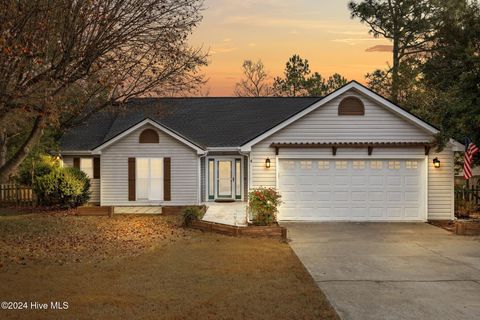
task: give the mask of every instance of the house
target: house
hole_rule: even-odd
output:
[[[131,100],[123,112],[101,112],[90,119],[82,126],[74,128],[63,136],[60,143],[63,160],[66,166],[78,166],[90,176],[92,187],[92,201],[104,206],[184,206],[225,200],[246,202],[249,188],[261,186],[276,187],[284,199],[279,214],[279,220],[299,220],[326,221],[330,220],[371,221],[424,221],[428,219],[452,219],[454,208],[454,174],[453,157],[454,151],[462,151],[464,146],[452,139],[441,152],[436,153],[433,144],[437,129],[356,82],[351,82],[323,98],[304,97],[300,98],[271,97],[259,98],[145,98]]]

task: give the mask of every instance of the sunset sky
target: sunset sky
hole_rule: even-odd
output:
[[[363,83],[365,74],[377,68],[383,68],[390,59],[390,54],[384,50],[390,43],[384,39],[376,39],[368,33],[368,27],[362,24],[358,19],[352,20],[347,6],[348,0],[298,0],[294,1],[266,0],[205,0],[204,19],[191,37],[191,43],[196,46],[202,46],[210,52],[209,65],[204,70],[209,80],[204,90],[210,96],[232,96],[235,84],[241,77],[241,66],[244,59],[262,59],[271,77],[282,74],[285,63],[292,54],[296,53],[309,60],[311,70],[320,72],[325,78],[337,71],[349,80],[356,80]]]

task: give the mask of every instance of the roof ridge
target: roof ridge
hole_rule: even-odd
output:
[[[114,114],[113,119],[110,123],[102,139],[102,143],[106,141],[106,139],[109,135],[112,128],[114,124],[117,120],[120,113],[120,112],[115,111]]]
[[[319,99],[325,96],[270,96],[248,97],[225,96],[198,97],[196,96],[191,96],[189,97],[137,97],[129,99],[129,101],[136,100],[159,100],[166,99],[164,100],[170,99],[174,100],[191,99],[232,99],[232,100],[237,99]]]

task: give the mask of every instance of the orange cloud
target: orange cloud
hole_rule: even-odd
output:
[[[365,50],[367,52],[390,52],[393,50],[393,46],[391,45],[378,45],[370,47]]]

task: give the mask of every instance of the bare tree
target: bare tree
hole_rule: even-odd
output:
[[[245,60],[242,65],[243,71],[243,78],[236,85],[234,91],[234,95],[241,97],[253,97],[268,96],[272,94],[272,88],[268,80],[268,75],[265,69],[263,62],[259,60],[255,62],[251,60]]]
[[[199,73],[199,67],[206,64],[206,55],[201,48],[188,47],[187,38],[201,20],[202,0],[5,0],[0,7],[0,124],[2,129],[22,115],[22,121],[28,120],[29,125],[21,129],[28,131],[24,141],[0,167],[0,181],[7,180],[42,136],[45,127],[66,128],[77,124],[103,108],[120,105],[132,97],[153,95],[171,95],[196,88],[203,83],[203,75]],[[16,133],[8,129],[1,141],[8,140],[8,136]]]

